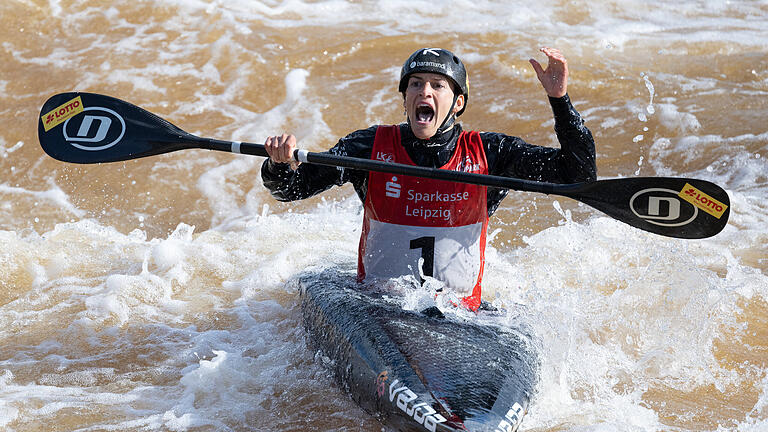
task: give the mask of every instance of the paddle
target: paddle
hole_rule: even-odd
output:
[[[665,236],[690,239],[705,238],[719,233],[727,223],[730,211],[729,197],[723,189],[708,181],[687,178],[655,177],[619,178],[572,184],[556,184],[398,164],[379,161],[297,150],[294,156],[300,162],[476,184],[480,185],[564,196],[580,201],[614,218],[637,228]],[[38,133],[41,146],[48,155],[60,161],[85,164],[122,161],[187,149],[197,148],[269,157],[263,145],[250,143],[203,138],[188,133],[159,117],[130,103],[111,97],[97,94],[72,92],[54,95],[42,107]]]

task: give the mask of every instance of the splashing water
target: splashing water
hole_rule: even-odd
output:
[[[535,144],[556,146],[549,104],[527,61],[544,44],[563,50],[570,68],[569,94],[596,139],[600,177],[646,174],[695,177],[722,184],[731,196],[732,214],[726,230],[710,240],[680,241],[637,231],[575,202],[512,191],[491,220],[484,280],[484,299],[509,311],[505,319],[529,323],[538,340],[543,370],[540,385],[522,431],[763,431],[768,429],[768,157],[768,61],[765,57],[767,2],[574,2],[428,1],[349,2],[337,1],[174,0],[166,2],[4,2],[0,7],[0,222],[0,430],[149,431],[316,430],[381,431],[381,424],[354,404],[306,342],[297,295],[291,281],[307,269],[331,265],[355,266],[361,206],[350,186],[332,189],[321,197],[290,204],[275,202],[260,184],[260,158],[192,150],[115,164],[76,166],[50,160],[38,147],[35,126],[42,103],[52,94],[72,90],[105,93],[133,102],[198,135],[253,142],[284,132],[295,132],[303,149],[325,150],[347,133],[374,124],[402,121],[402,97],[395,89],[401,63],[418,46],[443,46],[462,56],[471,77],[471,98],[461,121],[465,129],[505,132]],[[427,304],[427,296],[411,292],[412,307]]]

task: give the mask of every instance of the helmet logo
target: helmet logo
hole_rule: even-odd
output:
[[[438,62],[428,61],[418,61],[414,60],[408,66],[412,69],[418,67],[438,67],[442,69],[446,68],[444,64]],[[428,54],[431,54],[439,58],[440,54],[439,49],[435,48],[427,48],[422,50],[419,56],[424,56]]]
[[[412,60],[408,65],[409,69],[422,68],[430,68],[441,69],[444,71],[448,70],[448,65],[439,59],[431,60],[425,59],[426,55],[430,54],[436,57],[440,57],[442,49],[436,48],[426,48],[412,55]]]

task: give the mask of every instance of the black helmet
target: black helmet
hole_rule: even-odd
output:
[[[458,57],[448,50],[437,48],[424,48],[416,51],[409,57],[403,65],[400,76],[399,89],[401,93],[405,91],[407,87],[409,76],[415,73],[434,73],[443,75],[449,78],[460,91],[464,98],[464,107],[455,116],[461,115],[466,107],[468,96],[468,76],[464,65]]]

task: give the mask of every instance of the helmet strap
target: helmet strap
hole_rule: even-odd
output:
[[[457,101],[459,94],[454,94],[453,102],[446,117],[434,135],[439,135],[443,133],[449,129],[454,125],[456,118],[453,110]]]

